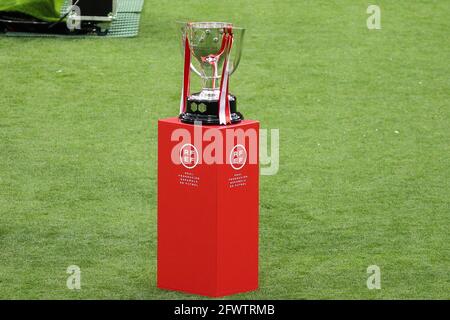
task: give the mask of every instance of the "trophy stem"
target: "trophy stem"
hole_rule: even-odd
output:
[[[220,86],[219,82],[219,78],[211,77],[207,78],[202,78],[202,91],[212,91],[219,90]]]
[[[204,76],[202,76],[203,88],[203,90],[214,90],[219,89],[220,84],[219,83],[218,66],[218,62],[217,58],[203,58],[201,59],[209,62],[205,65],[203,65],[203,68]]]

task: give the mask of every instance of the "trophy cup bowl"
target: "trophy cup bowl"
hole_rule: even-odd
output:
[[[229,75],[233,74],[237,68],[241,58],[242,46],[245,30],[246,29],[234,27],[231,23],[221,22],[193,22],[189,23],[180,23],[180,30],[182,34],[182,50],[184,51],[186,40],[186,36],[189,43],[189,47],[192,59],[191,58],[190,68],[194,73],[201,77],[202,83],[202,90],[187,97],[187,103],[185,112],[180,115],[181,121],[187,123],[201,122],[203,124],[219,124],[218,111],[219,107],[220,87],[225,61],[228,61],[228,71]],[[230,106],[231,123],[239,123],[243,118],[242,114],[237,111],[235,95],[229,94],[228,98]],[[231,50],[224,50],[224,37],[227,32],[231,32],[233,40]]]

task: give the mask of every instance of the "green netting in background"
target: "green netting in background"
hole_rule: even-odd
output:
[[[42,20],[51,22],[59,20],[60,16],[60,12],[61,8],[64,3],[64,0],[0,0],[0,11],[7,12],[17,12],[29,15]]]

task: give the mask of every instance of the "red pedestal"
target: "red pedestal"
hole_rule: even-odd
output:
[[[259,167],[258,162],[259,122],[246,120],[236,125],[224,126],[197,126],[181,123],[176,117],[158,121],[158,257],[157,282],[158,288],[216,297],[254,290],[258,288],[258,226],[259,204]]]

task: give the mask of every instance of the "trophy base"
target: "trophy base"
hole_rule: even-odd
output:
[[[180,117],[181,122],[190,124],[199,123],[203,125],[219,125],[220,122],[218,114],[219,102],[216,100],[208,100],[199,98],[197,93],[187,98],[187,104],[185,113],[180,114],[179,119]],[[230,108],[231,114],[231,123],[234,124],[241,122],[244,118],[242,114],[236,110],[236,97],[232,95],[229,95]]]

